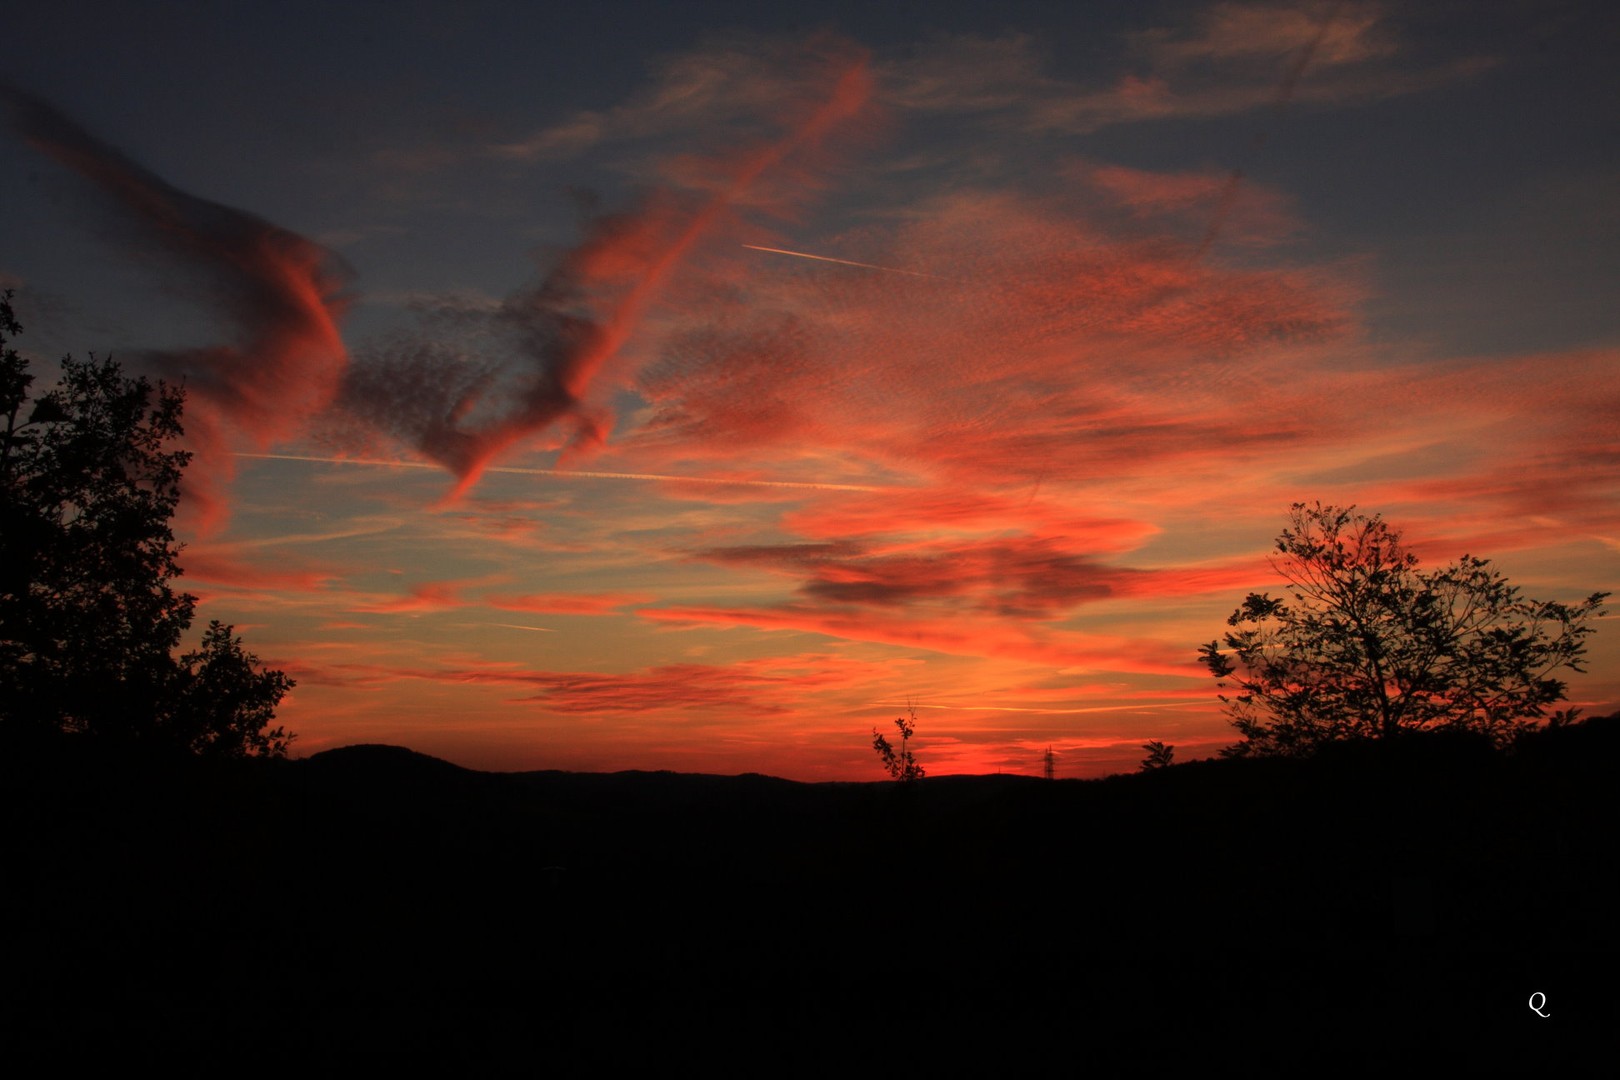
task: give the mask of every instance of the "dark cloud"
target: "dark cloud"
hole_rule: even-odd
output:
[[[252,214],[184,192],[99,140],[47,102],[0,81],[0,107],[10,127],[33,148],[89,180],[131,230],[137,255],[154,249],[170,256],[193,282],[200,297],[227,321],[234,340],[197,348],[137,354],[133,362],[166,377],[184,380],[188,390],[205,405],[188,416],[188,437],[211,475],[232,471],[225,451],[236,434],[261,447],[296,434],[336,397],[347,355],[337,324],[344,311],[349,269],[326,248]],[[208,492],[207,475],[188,477],[194,492],[218,510]]]
[[[1066,551],[1056,541],[1024,537],[994,541],[876,546],[841,542],[713,549],[700,553],[701,558],[728,565],[758,565],[803,578],[798,591],[808,600],[825,603],[879,606],[901,606],[923,601],[949,600],[1000,616],[1043,619],[1057,617],[1082,603],[1108,598],[1141,572],[1105,565],[1089,557]]]

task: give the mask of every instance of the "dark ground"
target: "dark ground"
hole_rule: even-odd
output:
[[[616,1065],[738,1062],[760,1075],[818,1073],[867,1061],[878,1067],[1120,1073],[1229,1065],[1305,1075],[1409,1065],[1536,1072],[1610,1069],[1620,1020],[1616,779],[1620,717],[1545,732],[1510,756],[1442,739],[1353,748],[1312,761],[1212,761],[1094,782],[940,777],[913,784],[800,784],[751,775],[476,773],[394,747],[355,747],[288,762],[207,763],[117,754],[67,743],[4,748],[6,1057],[46,1068],[87,1056],[218,1066],[248,1061],[298,1066],[335,1058],[596,1071]],[[1544,1020],[1527,1004],[1544,992]]]

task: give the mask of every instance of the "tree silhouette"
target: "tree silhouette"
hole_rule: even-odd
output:
[[[1200,648],[1202,660],[1223,687],[1233,678],[1238,693],[1220,698],[1244,741],[1224,752],[1230,756],[1309,753],[1327,741],[1388,738],[1404,732],[1446,730],[1482,733],[1501,745],[1545,715],[1546,707],[1565,697],[1566,685],[1552,675],[1565,668],[1579,672],[1591,618],[1602,615],[1603,592],[1574,605],[1524,599],[1488,561],[1466,555],[1437,571],[1421,572],[1416,556],[1402,548],[1399,534],[1377,515],[1367,517],[1347,508],[1300,503],[1291,507],[1290,524],[1277,539],[1273,566],[1291,586],[1286,600],[1252,593],[1227,621],[1235,630]]]
[[[260,671],[258,657],[243,650],[241,639],[233,634],[232,627],[213,620],[204,635],[201,649],[184,655],[180,662],[181,677],[170,722],[174,738],[195,753],[207,756],[284,756],[293,737],[280,727],[270,728],[276,706],[294,683],[280,671]]]
[[[1143,772],[1154,771],[1168,767],[1173,762],[1174,746],[1166,744],[1160,740],[1150,740],[1142,745],[1146,754],[1138,769]]]
[[[172,447],[182,433],[183,391],[125,376],[113,360],[64,358],[59,386],[29,403],[33,377],[14,348],[0,349],[0,567],[0,721],[11,729],[75,732],[170,744],[216,755],[281,754],[288,739],[284,732],[264,730],[291,682],[280,672],[260,672],[227,627],[212,625],[200,649],[178,661],[173,656],[192,620],[197,598],[174,588],[180,548],[170,527],[189,453]],[[20,333],[8,291],[0,296],[0,344]]]
[[[901,734],[901,743],[898,752],[877,729],[873,728],[873,746],[891,777],[898,781],[907,782],[923,778],[925,774],[924,768],[916,763],[913,753],[909,750],[908,743],[914,732],[916,719],[914,707],[908,707],[909,720],[904,717],[896,719],[895,723]]]

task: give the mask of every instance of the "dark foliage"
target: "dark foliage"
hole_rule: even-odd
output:
[[[1488,561],[1467,555],[1437,570],[1420,571],[1416,556],[1402,548],[1399,533],[1379,518],[1319,504],[1292,506],[1290,526],[1278,537],[1273,565],[1291,587],[1286,599],[1252,593],[1227,621],[1235,630],[1201,648],[1202,660],[1224,687],[1231,678],[1238,692],[1220,697],[1244,741],[1226,752],[1231,755],[1300,755],[1341,740],[1386,739],[1405,733],[1447,730],[1479,733],[1501,746],[1546,716],[1547,707],[1565,697],[1566,684],[1554,676],[1564,668],[1579,672],[1591,620],[1602,615],[1603,592],[1574,604],[1525,599]]]
[[[908,747],[909,740],[914,734],[916,717],[914,708],[908,710],[909,718],[897,718],[895,723],[901,735],[901,744],[897,751],[875,727],[872,732],[874,750],[878,753],[886,770],[895,781],[907,782],[923,778],[926,770],[916,762],[913,752]]]
[[[257,656],[243,650],[241,639],[232,633],[232,627],[211,620],[200,649],[185,655],[180,662],[180,678],[170,720],[171,736],[191,751],[206,755],[236,756],[244,753],[284,756],[293,737],[280,727],[270,728],[275,709],[294,682],[278,670],[260,670]]]
[[[32,375],[15,349],[5,348],[0,356],[0,675],[0,721],[13,733],[77,732],[223,756],[285,753],[288,735],[267,725],[291,682],[280,671],[261,671],[228,626],[212,623],[198,651],[174,658],[193,617],[197,598],[176,588],[179,548],[169,524],[181,495],[181,477],[191,455],[173,446],[182,433],[183,391],[125,375],[113,360],[64,358],[58,387],[31,400]],[[20,332],[7,292],[0,300],[0,343]]]
[[[1146,753],[1144,758],[1139,767],[1139,771],[1146,772],[1153,771],[1165,768],[1172,764],[1174,755],[1174,746],[1166,744],[1160,740],[1149,740],[1142,747]]]

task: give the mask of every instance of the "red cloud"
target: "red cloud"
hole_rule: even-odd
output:
[[[532,700],[543,702],[551,712],[578,714],[656,712],[674,709],[722,709],[744,705],[751,715],[780,715],[799,709],[805,696],[860,684],[883,670],[876,665],[833,655],[810,654],[790,657],[741,661],[724,665],[688,663],[665,665],[624,673],[535,671],[511,665],[487,664],[472,668],[449,668],[419,672],[418,677],[458,683],[509,685],[531,688],[536,692]]]
[[[233,343],[172,352],[148,352],[140,359],[168,376],[184,379],[191,399],[187,422],[189,440],[213,474],[233,472],[227,452],[231,434],[245,435],[258,448],[295,434],[336,398],[347,355],[337,324],[344,311],[348,271],[330,252],[305,238],[245,212],[185,193],[101,142],[44,101],[0,84],[0,104],[6,105],[13,124],[36,149],[92,181],[140,230],[149,243],[176,258],[183,269],[196,275],[207,298],[237,332]],[[187,479],[192,492],[212,504],[205,520],[217,520],[219,510],[209,478],[194,471]]]
[[[681,625],[749,626],[761,629],[805,631],[853,641],[864,641],[970,657],[996,657],[1028,661],[1057,668],[1077,668],[1196,677],[1200,674],[1195,660],[1184,646],[1143,639],[1131,639],[1022,626],[1004,621],[941,618],[939,612],[923,612],[913,617],[877,610],[848,607],[832,609],[797,604],[755,609],[687,606],[640,609],[637,614],[645,620]]]
[[[1160,531],[1149,522],[1119,518],[1092,517],[1065,505],[1039,499],[1039,478],[1027,490],[1007,497],[940,487],[823,497],[783,515],[783,525],[798,535],[809,537],[859,537],[877,534],[892,535],[918,530],[1000,534],[1010,530],[1030,530],[1039,535],[1061,538],[1067,544],[1100,554],[1132,550]]]
[[[1277,243],[1299,232],[1302,226],[1281,194],[1250,182],[1239,184],[1233,174],[1208,171],[1164,173],[1103,164],[1082,164],[1071,169],[1076,176],[1099,189],[1144,223],[1187,229],[1201,238],[1219,223],[1222,243],[1258,247]]]
[[[484,604],[503,610],[568,615],[605,615],[616,614],[623,608],[652,602],[656,597],[651,594],[629,593],[609,593],[592,595],[574,594],[505,595],[490,594],[484,597]]]
[[[406,596],[352,604],[347,610],[364,613],[392,614],[409,613],[422,613],[453,610],[464,605],[458,594],[466,585],[454,582],[423,583],[412,587]]]
[[[315,592],[321,590],[338,575],[335,571],[281,567],[271,569],[247,563],[224,551],[189,547],[183,555],[185,579],[221,585],[234,589],[286,592]]]
[[[870,262],[951,272],[951,280],[922,279],[842,268],[805,273],[785,257],[761,266],[749,285],[753,304],[672,335],[660,361],[642,372],[639,388],[655,407],[648,425],[621,443],[621,452],[672,461],[779,452],[789,461],[814,445],[823,460],[864,459],[905,474],[992,486],[1081,479],[1114,469],[1206,455],[1211,446],[1271,448],[1324,434],[1292,409],[1293,388],[1270,377],[1268,355],[1344,339],[1351,325],[1342,288],[1305,273],[1230,270],[1193,263],[1188,248],[1112,240],[1074,219],[1002,197],[956,197],[928,207],[878,249],[842,250]],[[1229,402],[1245,394],[1250,407],[1237,412]]]

